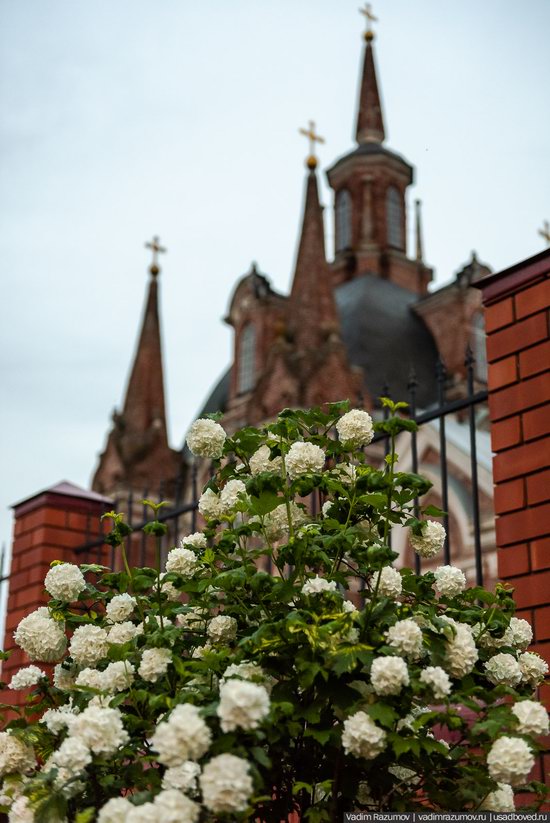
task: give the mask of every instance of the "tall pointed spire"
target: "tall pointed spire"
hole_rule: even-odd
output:
[[[301,232],[290,298],[291,330],[298,349],[313,349],[325,340],[330,333],[338,330],[338,319],[331,281],[325,254],[325,244],[322,208],[320,204],[316,171],[316,159],[311,152],[306,161],[309,170],[306,180],[303,216]]]
[[[385,138],[385,130],[375,67],[373,47],[374,33],[371,27],[371,21],[376,20],[371,10],[370,4],[367,4],[366,8],[359,11],[367,17],[367,28],[364,34],[366,44],[365,49],[361,81],[357,119],[356,138],[358,145],[371,142],[382,143]]]
[[[417,262],[423,262],[423,245],[422,232],[421,209],[421,200],[417,199],[415,201],[415,229],[416,251],[416,258]]]

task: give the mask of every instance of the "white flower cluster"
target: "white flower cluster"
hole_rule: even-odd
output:
[[[259,665],[246,661],[236,664],[231,664],[225,669],[220,685],[231,678],[239,678],[250,681],[257,682],[265,688],[269,694],[273,686],[272,678],[269,677]]]
[[[40,722],[45,724],[50,732],[55,735],[57,735],[62,731],[67,728],[70,717],[78,712],[77,708],[72,706],[72,702],[60,706],[56,709],[50,709],[46,710],[40,719]]]
[[[130,662],[123,660],[110,662],[105,670],[101,672],[102,690],[110,694],[124,691],[130,687],[134,680],[135,676],[135,668]]]
[[[191,549],[178,547],[171,550],[168,554],[165,567],[167,572],[175,572],[187,578],[191,578],[195,573],[199,565],[199,561],[197,555]]]
[[[373,422],[371,416],[363,410],[357,409],[353,409],[342,416],[336,424],[336,428],[340,439],[356,448],[368,445],[372,440],[374,435]]]
[[[310,473],[317,473],[322,472],[325,462],[325,452],[318,446],[310,442],[298,441],[292,444],[285,459],[286,470],[290,479],[294,479],[303,474]]]
[[[514,686],[518,685],[522,678],[522,673],[519,665],[515,658],[510,654],[506,653],[499,653],[490,658],[485,664],[486,677],[495,685],[502,684],[510,686]]]
[[[376,725],[369,715],[362,711],[358,711],[344,721],[344,728],[342,736],[342,743],[346,754],[350,754],[367,759],[373,759],[386,748],[386,733]]]
[[[402,578],[399,571],[390,566],[385,566],[379,573],[378,594],[392,598],[398,598],[402,593]]]
[[[535,763],[534,757],[528,745],[523,739],[503,735],[494,742],[488,754],[487,759],[489,774],[495,781],[517,786],[525,783],[529,774]]]
[[[317,575],[314,577],[307,580],[303,585],[301,590],[302,594],[309,595],[317,594],[329,591],[329,592],[333,592],[337,590],[337,585],[335,581],[329,581],[324,578]]]
[[[144,649],[138,670],[138,674],[145,680],[149,682],[157,682],[167,671],[172,659],[172,654],[169,649],[161,648]]]
[[[446,669],[453,677],[462,678],[472,671],[478,659],[478,652],[469,626],[465,624],[459,623],[449,618],[445,619],[454,626],[455,632],[453,638],[447,641],[447,645],[445,661]]]
[[[429,520],[422,523],[422,535],[417,535],[410,531],[410,541],[413,548],[418,555],[424,558],[430,558],[435,556],[442,550],[445,540],[446,535],[445,528],[439,522]]]
[[[199,512],[207,519],[215,519],[221,516],[222,510],[219,495],[215,493],[212,489],[209,488],[204,491],[199,500],[198,507]]]
[[[126,621],[132,614],[136,605],[136,599],[127,593],[124,593],[119,595],[115,595],[109,602],[106,607],[106,611],[107,617],[112,623],[116,623]]]
[[[0,776],[15,773],[22,773],[35,766],[36,760],[33,748],[12,735],[8,732],[0,732]]]
[[[548,663],[536,653],[528,652],[519,655],[519,664],[524,681],[534,686],[538,686],[543,681],[549,670]]]
[[[69,736],[79,739],[83,743],[95,754],[101,754],[112,755],[129,740],[128,735],[123,726],[122,715],[118,709],[95,706],[89,706],[79,714],[68,716],[68,726]]]
[[[466,578],[462,570],[451,565],[445,565],[437,568],[435,572],[435,588],[438,593],[447,597],[453,597],[463,592],[466,587]]]
[[[156,795],[153,802],[147,802],[136,807],[126,798],[119,797],[110,799],[101,809],[97,819],[97,823],[196,823],[199,817],[200,809],[198,805],[176,789],[167,789]]]
[[[525,650],[531,643],[533,639],[533,633],[531,625],[524,619],[512,617],[508,626],[501,640],[501,645],[508,646],[521,650]]]
[[[280,473],[282,465],[282,460],[279,455],[272,459],[270,449],[267,445],[261,445],[251,457],[249,461],[250,469],[252,475],[256,475],[262,472],[276,472]]]
[[[451,693],[451,683],[448,674],[441,667],[435,666],[429,666],[422,670],[419,678],[421,682],[430,688],[435,699],[443,699]]]
[[[197,707],[190,704],[178,704],[168,718],[158,723],[151,741],[152,748],[158,753],[157,758],[159,762],[168,767],[180,766],[188,760],[196,760],[202,757],[209,748],[212,738],[210,730],[200,715]]]
[[[106,630],[98,626],[90,624],[85,624],[76,628],[70,641],[69,650],[70,655],[78,666],[94,666],[103,658],[107,655],[108,649],[108,636]]]
[[[47,607],[41,607],[22,619],[14,633],[14,639],[18,646],[24,650],[31,660],[46,662],[54,662],[62,656],[66,648],[66,639],[63,622],[58,622],[51,618]]]
[[[8,817],[8,823],[35,823],[35,816],[28,797],[24,795],[16,797],[10,809]]]
[[[257,728],[260,722],[270,713],[270,701],[268,693],[264,686],[237,679],[231,679],[222,683],[220,687],[220,700],[217,711],[221,727],[224,732],[235,731],[238,727],[247,730]]]
[[[198,419],[192,425],[186,438],[188,447],[194,455],[207,458],[214,459],[221,457],[226,438],[226,433],[221,425],[210,419]]]
[[[515,811],[514,793],[512,787],[507,784],[499,782],[497,790],[490,792],[484,800],[479,808],[480,811],[511,812]]]
[[[46,673],[36,666],[32,665],[27,667],[19,669],[17,673],[12,676],[8,687],[13,690],[20,690],[28,688],[38,683],[40,679],[46,677]]]
[[[78,566],[70,563],[59,563],[51,567],[44,580],[44,585],[46,589],[52,597],[58,600],[69,602],[74,601],[85,588],[87,584],[83,575]]]
[[[166,769],[162,782],[162,788],[167,789],[176,789],[186,793],[195,794],[197,789],[197,781],[201,771],[200,766],[195,762],[191,760],[186,760],[178,766],[171,767]]]
[[[201,532],[195,532],[180,539],[180,548],[183,548],[187,546],[190,546],[196,549],[207,549],[207,539],[205,535]]]
[[[403,687],[409,685],[409,675],[406,663],[401,657],[388,656],[375,658],[372,664],[370,675],[372,685],[376,693],[381,696],[386,695],[396,695],[400,693]]]
[[[549,718],[548,713],[543,705],[539,702],[528,700],[524,700],[513,705],[512,712],[518,720],[517,731],[522,734],[547,734],[549,731]]]
[[[86,768],[92,761],[92,755],[89,747],[79,737],[69,736],[63,742],[57,750],[53,754],[48,763],[49,766],[55,766],[66,771],[69,774],[73,774]]]
[[[188,607],[186,612],[176,615],[176,625],[185,630],[200,630],[206,621],[206,616],[203,609],[198,606],[191,606],[193,607]]]
[[[128,642],[137,636],[143,634],[143,624],[136,625],[129,621],[122,622],[116,623],[109,629],[107,639],[109,644],[123,644]]]
[[[288,514],[287,509],[285,504],[281,504],[265,516],[264,521],[264,525],[267,537],[272,542],[282,539],[288,534],[289,529]],[[307,522],[308,518],[306,513],[293,500],[290,504],[290,515],[293,527],[298,527]]]
[[[232,617],[224,615],[218,615],[211,619],[207,627],[207,634],[211,641],[215,643],[229,643],[235,639],[237,634],[237,621]]]
[[[253,783],[249,771],[249,765],[246,760],[231,754],[221,754],[211,760],[204,768],[199,781],[203,797],[203,802],[207,809],[216,814],[238,812],[243,811],[246,807],[253,790]]]
[[[230,514],[235,508],[240,501],[242,495],[246,495],[246,487],[243,481],[236,479],[230,479],[224,486],[219,495],[220,507],[223,514]]]
[[[414,620],[410,619],[404,619],[397,622],[389,628],[386,634],[386,638],[389,645],[396,649],[398,653],[407,657],[413,660],[419,659],[423,653],[423,636],[421,630]]]

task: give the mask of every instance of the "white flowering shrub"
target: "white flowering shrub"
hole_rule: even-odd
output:
[[[409,529],[411,548],[423,557],[437,557],[446,537],[436,508],[414,509],[430,485],[422,476],[400,471],[394,438],[415,424],[398,414],[402,406],[385,401],[392,416],[380,423],[343,403],[308,411],[286,411],[264,429],[246,428],[229,437],[215,421],[201,420],[192,427],[187,444],[197,455],[218,461],[199,505],[206,527],[180,540],[161,565],[160,545],[166,530],[155,505],[145,532],[157,546],[158,568],[129,568],[124,546],[130,530],[121,514],[109,513],[113,527],[107,541],[121,552],[123,572],[96,565],[55,565],[46,578],[53,600],[21,621],[14,638],[32,661],[56,664],[52,678],[41,666],[25,665],[10,681],[11,688],[28,691],[28,703],[0,734],[1,808],[13,823],[140,823],[251,821],[279,823],[294,812],[311,823],[341,820],[345,811],[508,811],[514,808],[514,792],[532,793],[534,807],[543,803],[544,786],[530,779],[540,736],[548,733],[548,718],[535,693],[549,670],[543,659],[527,650],[532,634],[526,621],[515,618],[511,589],[498,584],[494,593],[467,585],[462,570],[444,565],[422,575],[394,565],[397,557],[389,545],[390,528],[399,524]],[[364,451],[377,429],[390,439],[391,447],[383,468],[369,466]]]

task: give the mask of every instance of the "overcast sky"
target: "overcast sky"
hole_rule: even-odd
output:
[[[142,244],[156,233],[170,250],[162,259],[161,297],[170,436],[176,448],[213,382],[229,361],[233,338],[222,321],[235,280],[256,260],[280,291],[288,290],[300,217],[306,144],[296,131],[312,117],[327,140],[319,155],[324,168],[352,147],[363,24],[354,0],[17,0],[0,0],[0,69],[1,147],[0,208],[2,287],[0,306],[1,406],[0,539],[10,543],[10,504],[64,478],[86,487],[105,439],[112,408],[121,403],[142,310],[149,256]],[[448,281],[474,250],[497,271],[544,248],[537,230],[550,215],[549,0],[415,0],[378,0],[376,54],[389,144],[416,166],[416,183],[408,197],[423,199],[426,259],[437,270],[437,285]],[[324,203],[331,206],[330,192],[324,184]]]

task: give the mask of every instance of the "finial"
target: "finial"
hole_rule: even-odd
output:
[[[310,120],[308,129],[300,128],[299,133],[307,137],[309,141],[309,154],[306,160],[306,165],[312,172],[317,166],[317,159],[315,155],[315,142],[321,143],[325,142],[324,138],[315,133],[315,122]]]
[[[152,241],[145,243],[145,247],[151,249],[153,254],[153,258],[149,270],[153,278],[157,277],[160,271],[160,268],[158,264],[158,253],[166,253],[167,249],[160,245],[160,240],[158,236],[154,236]]]
[[[371,23],[378,22],[378,18],[374,16],[372,10],[372,6],[370,3],[366,3],[364,8],[360,8],[359,12],[365,16],[366,20],[366,30],[363,35],[365,40],[368,42],[374,40],[374,33],[372,29]]]
[[[548,220],[545,220],[543,224],[543,228],[538,230],[538,234],[545,240],[547,245],[550,246],[550,224]]]

